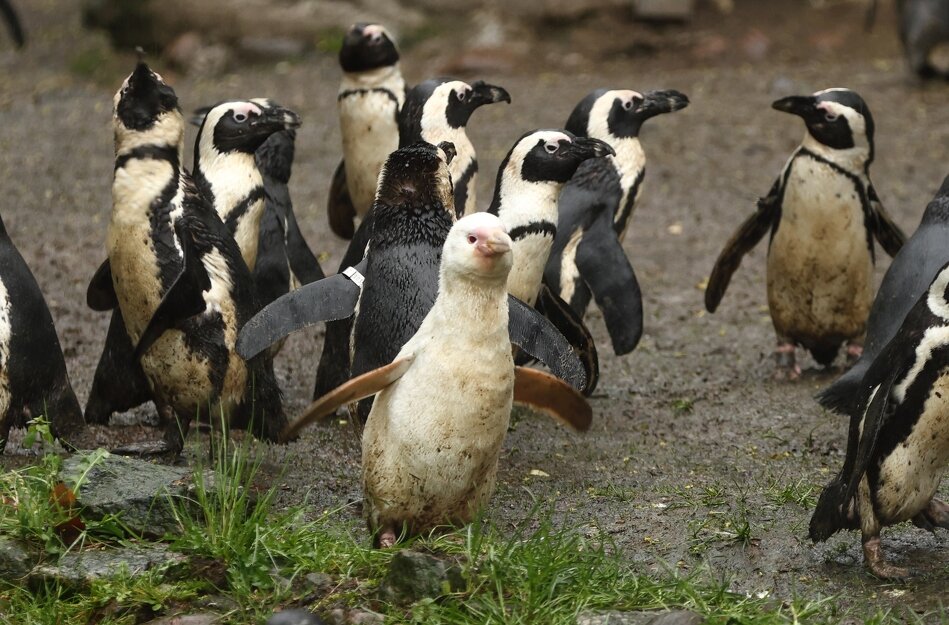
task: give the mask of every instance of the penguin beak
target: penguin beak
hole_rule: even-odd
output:
[[[688,97],[684,94],[675,90],[650,91],[643,95],[643,100],[639,109],[644,120],[654,116],[677,111],[683,109],[690,103]]]
[[[471,85],[472,90],[469,102],[472,110],[482,105],[503,102],[511,103],[511,98],[508,92],[503,88],[498,86],[487,84],[482,81],[477,81]]]
[[[301,124],[300,118],[295,112],[280,106],[264,109],[262,114],[252,123],[252,127],[268,134],[268,135],[282,130],[293,130],[299,128]]]
[[[570,149],[570,153],[577,156],[582,160],[615,155],[615,151],[610,145],[603,141],[597,139],[585,137],[576,137],[571,144]]]
[[[152,88],[157,87],[161,82],[157,74],[154,73],[145,62],[140,60],[137,64],[135,69],[126,81],[130,92],[146,92]]]
[[[776,110],[800,116],[806,120],[810,117],[817,113],[817,99],[813,96],[790,96],[778,100],[772,103],[772,107]]]
[[[502,228],[479,228],[472,234],[478,238],[476,246],[477,251],[483,256],[490,258],[502,255],[510,251],[512,246],[512,241],[507,233]]]

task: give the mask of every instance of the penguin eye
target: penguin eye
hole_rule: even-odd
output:
[[[456,96],[459,101],[464,102],[467,96],[467,91],[459,91],[461,92],[456,92]]]
[[[559,143],[551,142],[547,142],[545,146],[546,153],[553,154],[560,148]]]
[[[468,243],[473,245],[478,242],[476,241],[478,240],[476,236],[472,234],[468,234],[467,239]]]
[[[623,108],[628,111],[632,109],[633,107],[633,102],[632,100],[628,100],[624,102],[623,103]]]
[[[242,112],[235,112],[233,116],[233,118],[236,122],[241,123],[245,122],[246,121],[248,117],[246,113]]]
[[[838,115],[834,113],[828,112],[826,113],[825,113],[824,117],[827,122],[833,122],[837,120],[838,119]]]

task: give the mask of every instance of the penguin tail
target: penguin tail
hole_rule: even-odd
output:
[[[816,507],[809,524],[809,537],[815,543],[825,541],[836,532],[854,526],[845,511],[849,509],[849,501],[844,501],[847,496],[847,485],[839,476],[826,486],[819,497]]]

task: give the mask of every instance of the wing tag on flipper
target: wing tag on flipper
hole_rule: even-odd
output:
[[[347,318],[353,314],[361,292],[360,286],[349,277],[341,273],[306,285],[285,295],[265,307],[246,323],[240,331],[237,343],[237,353],[245,359],[250,359],[291,333],[317,323]],[[365,270],[365,260],[354,268],[360,276]]]
[[[389,364],[356,377],[343,384],[314,402],[306,409],[302,415],[284,429],[279,438],[279,442],[286,442],[295,438],[304,427],[333,413],[341,406],[376,394],[402,377],[412,364],[414,356],[408,355],[394,361]]]
[[[112,277],[110,261],[107,258],[99,267],[96,271],[91,280],[87,290],[87,305],[93,310],[102,312],[115,309],[118,305],[118,300],[114,288]]]
[[[588,385],[583,365],[566,339],[552,323],[539,314],[536,310],[514,297],[509,295],[509,331],[511,342],[544,364],[559,378],[564,380],[577,389],[583,389]]]
[[[515,367],[514,402],[545,413],[561,423],[577,431],[586,431],[590,427],[592,420],[592,409],[584,397],[576,390],[559,379],[544,372],[524,367]]]
[[[137,361],[164,332],[178,326],[187,319],[203,312],[207,306],[202,294],[211,288],[211,280],[197,250],[191,234],[183,228],[175,226],[183,253],[183,266],[181,271],[165,294],[135,347],[134,357]]]

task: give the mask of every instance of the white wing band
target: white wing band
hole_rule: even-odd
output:
[[[365,277],[357,270],[353,267],[349,266],[341,272],[349,279],[360,288],[362,289]]]

